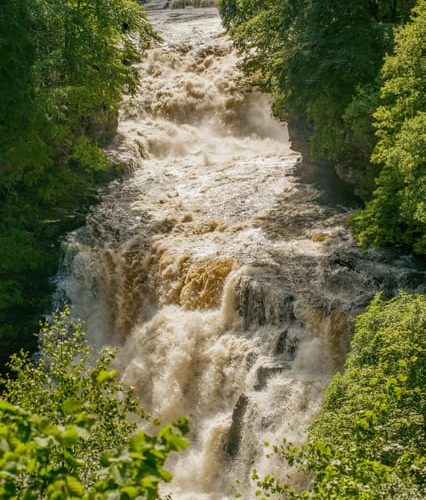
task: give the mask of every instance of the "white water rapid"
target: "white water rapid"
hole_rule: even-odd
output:
[[[177,500],[225,500],[240,491],[244,499],[254,499],[254,486],[249,479],[253,467],[261,473],[275,470],[282,475],[292,475],[269,457],[263,442],[278,443],[285,436],[293,442],[302,442],[308,425],[317,412],[325,385],[346,354],[352,319],[378,289],[394,290],[413,277],[408,262],[378,261],[375,255],[361,255],[345,225],[347,210],[321,202],[319,190],[300,181],[297,171],[304,168],[299,154],[291,149],[286,126],[272,118],[267,97],[245,91],[237,67],[237,60],[214,8],[151,11],[151,18],[165,41],[150,49],[140,67],[142,81],[139,95],[126,101],[110,153],[132,172],[123,180],[112,183],[99,206],[88,217],[86,226],[68,236],[59,287],[72,303],[75,314],[85,320],[91,341],[98,345],[111,343],[122,346],[119,364],[124,380],[137,388],[146,408],[164,422],[186,414],[191,425],[190,448],[169,461],[175,480],[163,490]]]

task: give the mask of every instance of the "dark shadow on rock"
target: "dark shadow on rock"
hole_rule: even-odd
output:
[[[233,458],[237,456],[241,441],[242,437],[243,422],[248,406],[249,401],[247,395],[241,394],[234,408],[232,415],[232,422],[228,434],[225,447],[225,451],[229,456]]]

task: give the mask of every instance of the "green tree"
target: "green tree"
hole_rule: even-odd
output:
[[[188,442],[182,437],[187,431],[186,420],[180,420],[160,430],[157,435],[152,436],[144,432],[139,432],[120,448],[106,452],[93,467],[94,472],[89,486],[80,475],[85,463],[75,455],[76,446],[82,447],[92,439],[92,432],[97,424],[97,418],[83,413],[75,413],[71,409],[70,423],[65,426],[54,424],[47,418],[33,415],[7,402],[0,400],[0,496],[4,499],[15,499],[38,500],[42,498],[53,500],[78,499],[91,500],[104,500],[114,498],[129,500],[133,498],[151,500],[159,498],[158,486],[162,482],[169,482],[173,476],[163,467],[170,452],[183,450]]]
[[[274,96],[274,109],[277,114],[293,121],[303,119],[313,131],[312,142],[314,152],[319,156],[325,152],[340,165],[339,171],[344,172],[365,196],[372,189],[373,176],[367,168],[375,141],[371,116],[379,101],[380,71],[385,53],[392,48],[393,40],[392,33],[393,27],[406,21],[414,1],[372,0],[359,0],[348,2],[337,0],[269,0],[265,1],[221,0],[219,6],[225,24],[243,58],[243,67],[254,83]]]
[[[161,429],[155,437],[136,430],[148,417],[135,397],[133,389],[121,383],[116,370],[110,368],[116,352],[105,347],[97,356],[88,345],[80,324],[71,318],[67,307],[63,312],[56,312],[39,334],[39,350],[34,362],[24,353],[13,356],[10,364],[11,372],[5,383],[0,408],[0,498],[56,499],[75,498],[96,499],[111,498],[112,492],[119,494],[119,498],[157,498],[159,481],[170,481],[172,475],[163,468],[169,452],[182,450],[187,445],[182,436],[188,432],[186,419],[181,419]]]
[[[87,439],[74,445],[73,453],[83,463],[80,467],[80,476],[86,483],[90,483],[94,473],[93,466],[98,467],[101,455],[108,450],[117,449],[125,444],[134,432],[140,419],[147,417],[134,395],[132,389],[124,386],[117,378],[117,372],[109,368],[115,356],[115,351],[107,348],[103,349],[97,358],[88,345],[79,323],[71,319],[69,309],[55,314],[50,322],[43,327],[39,336],[39,350],[34,363],[26,353],[14,355],[10,363],[10,374],[5,383],[3,398],[25,411],[31,412],[36,408],[39,415],[46,419],[53,425],[66,426],[71,424],[77,411],[93,416],[96,420]]]
[[[426,254],[426,59],[424,47],[426,36],[426,3],[422,0],[414,10],[411,22],[399,30],[396,35],[395,53],[387,58],[383,68],[383,77],[384,81],[381,91],[383,103],[374,114],[378,140],[372,159],[381,169],[373,199],[367,204],[366,208],[354,217],[353,226],[355,233],[362,244],[372,244],[379,246],[401,244],[419,254]]]
[[[48,305],[50,299],[48,277],[54,274],[58,258],[58,237],[82,221],[78,211],[94,201],[98,184],[109,179],[114,172],[102,148],[115,129],[118,110],[123,94],[135,92],[138,84],[138,72],[133,63],[139,59],[145,47],[155,36],[140,6],[132,0],[93,0],[84,2],[71,0],[3,0],[0,4],[0,332],[0,350],[3,363],[19,346],[34,347],[32,332],[37,322],[37,317]]]

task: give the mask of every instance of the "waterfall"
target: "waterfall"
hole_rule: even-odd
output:
[[[164,40],[149,50],[140,66],[141,82],[139,93],[124,104],[116,138],[109,150],[110,157],[126,166],[130,175],[111,185],[82,228],[69,235],[65,245],[64,269],[58,286],[70,300],[75,314],[85,320],[90,340],[96,345],[112,344],[121,346],[118,364],[124,380],[137,388],[145,408],[164,423],[183,414],[190,418],[191,446],[182,454],[171,458],[169,465],[176,477],[163,491],[177,499],[224,500],[239,491],[245,499],[255,498],[249,472],[255,467],[260,474],[273,471],[296,484],[304,479],[274,460],[264,442],[277,443],[284,437],[295,443],[303,442],[307,427],[319,409],[323,391],[332,374],[341,367],[348,348],[353,318],[379,289],[392,293],[402,286],[415,286],[415,273],[410,262],[358,251],[347,227],[347,209],[321,203],[318,189],[299,180],[300,155],[291,149],[286,126],[272,118],[267,97],[245,89],[235,54],[223,31],[215,8],[151,11],[151,18]]]

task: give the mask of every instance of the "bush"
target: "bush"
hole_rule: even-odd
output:
[[[7,441],[12,443],[17,436],[23,444],[21,448],[18,442],[11,452],[18,454],[23,463],[11,480],[14,488],[20,489],[21,495],[30,482],[32,488],[51,488],[56,492],[56,480],[66,489],[66,474],[77,474],[79,483],[85,488],[110,488],[106,483],[99,482],[104,475],[105,463],[118,465],[117,473],[122,485],[134,475],[144,477],[143,484],[148,489],[149,480],[145,476],[159,474],[164,481],[170,477],[161,467],[169,451],[182,448],[185,442],[178,438],[178,434],[186,429],[186,424],[183,420],[161,431],[156,438],[143,433],[133,437],[136,430],[142,419],[148,418],[133,394],[133,389],[125,386],[118,380],[117,372],[110,367],[115,355],[115,350],[104,348],[97,358],[87,343],[80,324],[70,318],[70,312],[67,307],[63,312],[55,313],[50,322],[42,328],[39,338],[39,350],[35,363],[24,353],[13,356],[10,364],[11,374],[5,383],[3,423]],[[9,466],[14,454],[4,456],[4,468]],[[143,457],[132,456],[133,452],[142,453]],[[146,458],[144,454],[153,452],[154,456]],[[29,428],[24,434],[20,434],[22,428]],[[39,417],[32,417],[35,408]],[[34,459],[34,473],[30,465]],[[154,487],[159,481],[152,479]],[[139,459],[132,462],[129,457]],[[154,470],[148,474],[150,466]],[[27,498],[41,498],[37,496]]]
[[[358,317],[351,352],[347,359],[345,373],[335,375],[326,391],[320,415],[311,427],[308,445],[298,449],[286,444],[275,449],[289,465],[295,465],[307,473],[311,483],[305,492],[297,492],[287,484],[280,484],[272,475],[260,480],[255,476],[266,497],[276,493],[286,498],[343,499],[349,498],[366,499],[423,499],[426,495],[426,443],[424,439],[426,396],[426,296],[402,294],[386,303],[379,296],[374,299],[367,311]]]
[[[182,420],[164,428],[155,436],[140,432],[131,438],[126,445],[103,454],[97,463],[92,465],[94,472],[89,486],[80,475],[85,466],[84,460],[77,458],[76,450],[90,445],[97,422],[93,415],[81,413],[74,413],[73,403],[68,400],[64,403],[70,422],[67,426],[55,425],[48,418],[36,416],[0,399],[0,496],[4,499],[13,499],[38,500],[42,498],[55,500],[72,499],[98,500],[116,498],[124,500],[136,498],[149,500],[158,498],[158,487],[160,482],[169,482],[173,476],[164,469],[164,464],[170,452],[182,450],[187,444],[182,435],[187,432],[186,422]],[[106,377],[103,382],[99,382],[100,387],[107,381]]]

